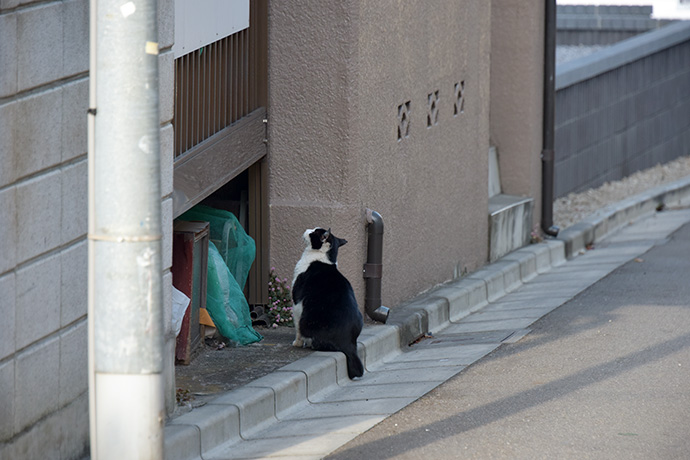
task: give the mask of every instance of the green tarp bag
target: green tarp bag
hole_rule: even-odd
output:
[[[180,219],[190,221],[208,221],[210,225],[207,283],[207,310],[220,334],[237,345],[245,345],[262,340],[262,336],[252,328],[249,306],[243,292],[251,265],[256,255],[256,248],[254,240],[248,236],[235,216],[231,212],[198,205],[181,215]]]
[[[254,241],[244,230],[235,215],[228,211],[217,209],[202,205],[197,205],[183,214],[179,219],[190,221],[205,221],[210,223],[210,241],[214,243],[223,258],[231,273],[241,288],[244,289],[249,272],[256,255],[256,246]]]
[[[252,328],[249,307],[248,303],[241,288],[230,272],[223,258],[213,242],[209,242],[209,249],[207,283],[207,310],[220,334],[235,344],[240,345],[245,345],[262,340],[262,336]]]

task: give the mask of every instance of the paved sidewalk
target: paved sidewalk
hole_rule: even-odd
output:
[[[642,254],[690,219],[689,211],[653,212],[659,202],[658,195],[648,194],[600,215],[563,234],[564,241],[553,240],[521,249],[469,276],[434,290],[407,305],[394,308],[388,325],[367,327],[360,338],[360,349],[367,371],[361,380],[351,381],[347,378],[344,357],[339,353],[314,353],[251,383],[217,398],[206,405],[176,419],[166,427],[166,458],[218,460],[276,457],[300,459],[321,458],[424,395],[503,344],[517,341],[529,332],[529,326],[623,264]],[[601,237],[640,215],[649,216],[621,231],[615,244],[600,246]],[[682,196],[676,196],[678,187],[661,191],[664,203],[682,203],[688,196],[686,182]],[[430,330],[432,334],[411,347],[406,346]],[[594,241],[597,249],[585,252],[584,247]],[[566,263],[566,258],[580,255]]]
[[[690,220],[690,210],[658,215],[634,226],[602,243],[586,255],[526,285],[560,283],[558,272],[584,273],[580,269],[616,263],[616,258],[605,253],[632,254],[654,242],[652,249],[626,263],[559,308],[529,326],[530,333],[517,343],[507,344],[331,454],[328,460],[389,459],[505,459],[515,460],[554,459],[607,459],[612,460],[687,459],[690,446],[687,431],[690,421],[690,395],[687,390],[690,379],[690,222],[665,239],[666,232],[678,223]],[[473,324],[491,326],[488,317],[518,308],[522,300],[512,302],[511,295],[473,316],[483,317]],[[419,344],[427,350],[454,345],[453,341],[466,333],[452,334],[448,328],[438,340]],[[472,324],[458,325],[463,331]]]

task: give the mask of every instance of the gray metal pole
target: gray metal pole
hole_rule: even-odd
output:
[[[165,412],[163,390],[163,339],[161,271],[161,215],[158,90],[158,58],[156,2],[152,0],[95,0],[95,47],[92,51],[92,96],[90,114],[91,135],[89,205],[89,308],[90,326],[91,458],[95,460],[120,459],[162,459]]]

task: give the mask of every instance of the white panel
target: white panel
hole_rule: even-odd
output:
[[[96,419],[95,424],[97,441],[96,448],[96,458],[106,460],[139,459],[147,458],[156,459],[162,458],[163,444],[163,427],[165,419],[165,409],[163,397],[163,378],[161,374],[118,374],[96,373]]]
[[[249,0],[175,0],[175,41],[173,47],[175,58],[179,57],[249,27]]]

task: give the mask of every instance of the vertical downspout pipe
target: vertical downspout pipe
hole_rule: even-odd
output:
[[[389,311],[387,307],[381,305],[381,295],[383,236],[384,228],[382,217],[378,212],[367,209],[366,214],[368,225],[367,260],[363,268],[363,274],[365,281],[365,312],[372,319],[379,322],[385,323],[388,319]]]
[[[165,417],[163,366],[164,362],[162,290],[162,240],[159,135],[159,103],[157,21],[157,2],[153,0],[95,0],[95,24],[90,31],[95,34],[91,89],[95,91],[89,108],[91,131],[89,163],[89,271],[89,315],[92,375],[90,376],[91,454],[92,460],[163,460],[163,432]]]
[[[550,236],[558,236],[559,228],[553,224],[554,178],[554,167],[555,155],[554,151],[555,121],[555,65],[556,31],[556,0],[545,0],[545,25],[544,48],[544,73],[543,96],[543,147],[541,156],[542,162],[542,201],[541,226],[544,233]]]

